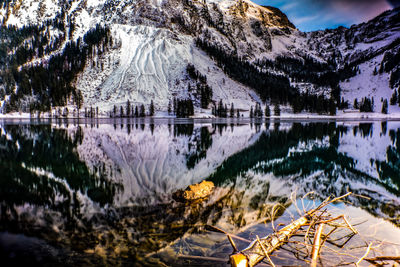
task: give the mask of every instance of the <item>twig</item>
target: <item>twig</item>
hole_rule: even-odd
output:
[[[362,198],[369,200],[371,200],[371,198],[370,197],[358,194],[354,194],[354,196]]]
[[[270,217],[270,220],[273,231],[276,232],[276,227],[275,229],[274,221],[275,215],[277,211],[277,207],[281,206],[279,205],[281,204],[275,204],[272,208],[271,212],[269,213]]]
[[[304,204],[304,200],[308,195],[316,193],[313,191],[311,191],[307,193],[301,198],[303,209],[304,214],[306,212],[306,208]]]
[[[309,234],[311,227],[313,227],[315,224],[314,218],[313,218],[308,228],[307,229],[307,230],[304,237],[304,243],[306,244],[307,256],[310,255],[308,248],[308,242]]]
[[[236,235],[227,233],[227,232],[215,226],[210,225],[206,225],[206,228],[211,228],[217,231],[218,232],[222,233],[228,236],[228,235],[235,239],[243,241],[248,243],[252,242],[249,240]]]
[[[396,261],[400,261],[400,256],[379,256],[377,257],[364,259],[369,262],[380,261],[390,261],[388,260]]]
[[[358,267],[361,262],[367,257],[371,249],[372,245],[372,244],[371,242],[368,246],[368,247],[364,255],[356,262],[356,266]]]
[[[258,236],[258,234],[256,237],[262,249],[264,254],[268,260],[271,265],[271,266],[275,267],[275,265],[270,258],[266,249],[263,244],[260,240]]]
[[[352,231],[354,231],[352,232],[356,234],[358,233],[347,220],[344,215],[340,215],[340,216],[324,221],[320,222],[323,223],[328,223],[339,219],[342,218],[346,224],[351,230]]]
[[[212,261],[221,262],[227,262],[226,259],[213,257],[198,256],[184,255],[178,255],[177,254],[178,258],[185,259],[202,260]]]
[[[353,232],[355,234],[357,234],[358,233],[356,229],[354,229],[350,223],[348,221],[344,215],[342,215],[343,219],[347,225]]]
[[[337,227],[335,227],[327,234],[322,236],[324,237],[323,243],[328,239],[331,234],[337,230]]]
[[[324,207],[328,205],[344,198],[352,194],[352,192],[348,192],[348,193],[342,196],[334,198],[335,199],[330,200],[330,197],[329,197],[316,208],[311,210],[307,212],[307,215],[311,215],[317,211],[317,210],[321,210]]]
[[[308,243],[307,241],[308,235],[309,237],[309,232],[312,226],[313,228],[314,226],[326,212],[326,210],[324,210],[324,212],[323,210],[317,219],[316,219],[313,217],[311,221],[310,226],[308,228],[304,238],[306,244]],[[306,246],[307,251],[307,255],[309,255],[309,252],[307,247]]]
[[[357,234],[351,233],[339,239],[335,240],[326,240],[327,243],[328,241],[328,243],[333,245],[339,248],[342,248]],[[343,239],[344,238],[348,238],[341,244],[339,244],[335,243],[335,241]]]
[[[299,215],[301,216],[302,213],[297,204],[296,199],[297,198],[296,195],[296,190],[294,190],[291,194],[290,198]]]
[[[236,245],[231,236],[228,234],[227,236],[230,243],[233,249],[233,253],[236,253],[238,250]]]
[[[323,224],[319,224],[316,232],[314,238],[314,240],[312,252],[312,256],[311,267],[315,267],[317,266],[317,262],[319,255],[319,254],[321,247],[321,237],[323,230],[324,224],[322,223]]]

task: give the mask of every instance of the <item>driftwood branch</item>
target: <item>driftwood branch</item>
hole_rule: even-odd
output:
[[[352,193],[348,193],[342,196],[334,198],[328,198],[321,203],[315,208],[305,211],[301,217],[293,221],[279,230],[274,229],[274,233],[263,237],[256,236],[255,240],[251,241],[241,237],[228,233],[221,229],[214,226],[206,225],[206,229],[219,232],[225,234],[233,249],[233,254],[228,258],[232,267],[248,267],[259,266],[267,264],[270,266],[276,267],[270,256],[279,249],[285,250],[291,253],[299,260],[309,263],[311,267],[316,267],[319,263],[323,265],[324,261],[323,255],[327,255],[326,252],[321,255],[321,250],[326,250],[337,255],[338,265],[354,265],[358,266],[364,261],[377,266],[382,266],[391,261],[400,263],[400,256],[367,258],[377,247],[373,247],[371,242],[364,252],[365,246],[350,246],[349,250],[343,252],[343,247],[355,236],[359,235],[357,230],[351,225],[344,215],[334,217],[328,210],[332,208],[326,207],[330,204],[348,196]],[[223,261],[219,258],[192,256],[184,256],[180,255],[179,258],[190,260]],[[246,248],[239,250],[234,240],[244,241],[248,244]],[[271,212],[271,224],[274,224],[275,205]],[[273,257],[278,260],[281,259],[279,253]],[[352,258],[353,262],[347,262],[347,258]],[[337,246],[340,250],[333,249],[333,246]],[[344,239],[344,244],[337,244],[334,242],[342,243]],[[332,235],[336,230],[338,234]],[[341,229],[346,230],[343,233]],[[356,249],[356,253],[352,252]]]
[[[230,256],[231,267],[246,266],[255,266],[266,258],[273,264],[269,257],[274,251],[278,249],[284,244],[304,226],[314,224],[314,220],[318,221],[318,225],[321,225],[321,218],[326,211],[322,211],[322,209],[332,203],[342,199],[350,195],[352,193],[350,192],[342,196],[332,199],[328,198],[319,205],[319,206],[304,213],[306,214],[277,232],[263,238],[258,238],[251,243],[247,248]],[[320,240],[318,246],[314,239],[314,244],[313,253],[314,257],[318,258],[321,245],[322,225],[319,233],[316,237]],[[356,232],[354,228],[352,228],[342,215],[335,219],[343,218],[352,231]],[[330,217],[327,221],[331,221]],[[307,239],[308,232],[307,231],[306,237]]]
[[[364,255],[356,262],[356,266],[360,266],[359,265],[368,255],[371,249],[372,245],[372,244],[371,242],[368,246],[368,247]]]
[[[260,243],[256,240],[251,243],[248,248],[242,251],[231,256],[231,265],[235,267],[238,266],[254,266],[260,262],[267,256],[264,255],[269,255],[285,243],[291,235],[297,231],[301,227],[309,222],[309,220],[305,215],[295,221],[289,225],[280,230],[276,233],[264,238],[260,239]],[[264,253],[263,248],[260,244],[265,245],[265,251]]]
[[[312,252],[312,261],[310,266],[312,267],[316,267],[322,243],[322,238],[321,238],[324,226],[324,224],[319,224],[319,225],[315,234],[314,239],[313,247]]]

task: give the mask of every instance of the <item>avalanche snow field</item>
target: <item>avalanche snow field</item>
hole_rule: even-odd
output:
[[[400,121],[370,118],[362,120],[341,119],[328,121],[321,119],[273,120],[151,119],[45,120],[9,119],[0,121],[0,256],[5,266],[24,264],[47,266],[101,266],[106,265],[137,266],[226,266],[232,249],[225,235],[215,231],[215,227],[242,238],[236,241],[239,248],[244,248],[248,245],[244,239],[251,240],[271,234],[279,224],[286,224],[301,216],[302,210],[311,208],[330,196],[339,196],[349,192],[354,192],[346,200],[329,207],[328,211],[334,215],[344,214],[359,233],[342,246],[326,243],[322,249],[321,258],[323,264],[329,266],[355,262],[364,255],[370,245],[370,257],[382,255],[395,257],[400,252]],[[212,181],[216,186],[210,197],[199,202],[183,203],[174,200],[173,193],[203,180]],[[292,248],[305,240],[298,239],[298,243],[289,243],[270,257],[276,265],[309,266],[302,256],[305,248],[296,247],[297,255]],[[342,228],[334,234],[339,244],[344,243],[349,232]]]

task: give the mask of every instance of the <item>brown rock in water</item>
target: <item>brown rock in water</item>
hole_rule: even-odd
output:
[[[184,201],[191,201],[200,199],[208,197],[212,192],[214,187],[214,183],[209,181],[202,181],[201,183],[188,186],[184,191],[180,190],[174,194],[174,198],[177,200]]]

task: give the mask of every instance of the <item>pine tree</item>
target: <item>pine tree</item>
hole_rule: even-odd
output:
[[[145,117],[146,116],[145,112],[145,108],[143,104],[140,106],[140,112],[139,116],[141,117]]]
[[[78,114],[79,114],[79,110],[82,108],[83,98],[82,94],[80,90],[79,90],[76,92],[75,99],[76,106],[78,110]]]
[[[329,101],[329,114],[332,116],[336,115],[336,106],[335,102],[333,98],[330,98]]]
[[[398,95],[398,104],[400,107],[400,97]],[[397,91],[399,92],[400,90],[400,86]]]
[[[122,106],[120,106],[120,116],[121,118],[124,117],[124,110]]]
[[[150,116],[154,116],[155,112],[155,110],[153,101],[152,99],[150,105],[149,110],[149,114]]]
[[[259,108],[258,103],[256,103],[254,111],[254,117],[259,117]]]
[[[237,118],[241,117],[240,116],[240,113],[238,108],[237,110]]]
[[[353,105],[354,109],[359,109],[358,99],[356,99],[358,98],[354,99],[354,101]]]
[[[116,105],[114,105],[113,108],[113,117],[116,117],[117,109]],[[85,113],[86,115],[86,111],[85,109]]]
[[[259,104],[258,102],[258,117],[261,118],[263,117],[263,112],[261,106],[260,102]]]
[[[173,100],[173,113],[176,114],[177,110],[177,101],[175,97]]]
[[[127,100],[126,109],[126,116],[129,117],[130,117],[131,113],[130,115],[131,109],[131,105],[129,100]]]
[[[188,99],[184,100],[177,100],[177,111],[176,116],[179,117],[188,117],[194,115],[194,108],[192,100]]]
[[[382,105],[382,111],[380,111],[384,114],[388,114],[388,103],[387,99],[385,99]]]
[[[235,104],[231,103],[230,112],[230,117],[233,118],[234,116],[234,105]]]
[[[253,118],[254,117],[253,106],[251,106],[250,113],[250,118]]]
[[[222,99],[220,99],[217,109],[217,115],[218,117],[222,117],[223,115],[223,104]]]
[[[171,109],[171,101],[169,101],[168,106],[168,115],[170,115],[172,110]]]
[[[265,117],[270,117],[271,115],[271,113],[270,108],[268,104],[266,104],[265,113]]]
[[[280,116],[280,107],[278,103],[276,103],[274,109],[274,115],[276,116]]]
[[[323,96],[318,96],[316,102],[316,111],[318,114],[322,114],[325,110],[325,106],[324,103],[325,105],[324,101],[325,103],[324,99],[325,100]]]
[[[296,97],[294,100],[294,102],[292,106],[293,108],[293,112],[296,113],[300,113],[302,111],[301,100],[302,97]]]
[[[398,101],[398,93],[396,89],[395,89],[390,100],[390,105],[396,105]]]
[[[224,105],[223,117],[226,118],[227,118],[228,114],[228,111],[227,104]]]
[[[360,111],[363,112],[372,112],[374,111],[374,107],[372,103],[373,103],[373,97],[372,100],[366,97],[364,98],[363,98],[359,106]]]
[[[136,106],[135,105],[135,110],[134,115],[136,118],[139,117],[138,107]]]

